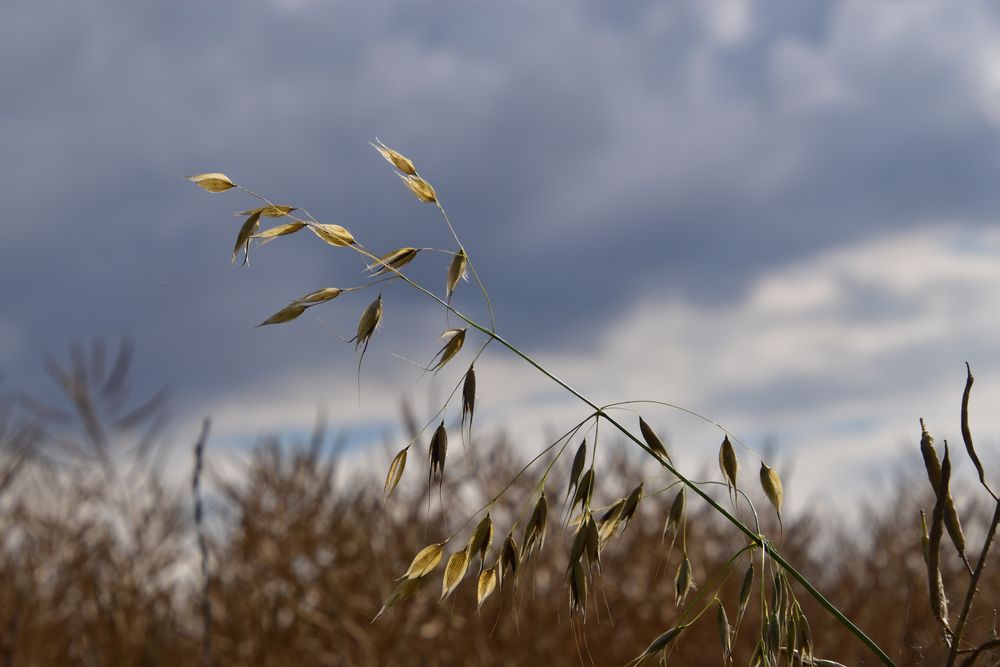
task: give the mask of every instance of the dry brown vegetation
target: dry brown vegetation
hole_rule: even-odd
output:
[[[677,487],[656,493],[670,483],[637,458],[617,454],[601,471],[592,506],[606,507],[645,479],[646,496],[631,523],[604,548],[585,614],[571,617],[564,570],[574,531],[560,522],[569,461],[559,460],[547,484],[551,519],[544,549],[525,564],[515,583],[508,580],[476,612],[476,559],[453,597],[440,604],[442,563],[409,600],[371,622],[415,553],[467,517],[440,515],[437,486],[428,518],[426,484],[401,484],[389,506],[382,505],[382,479],[338,474],[339,457],[320,433],[311,443],[262,442],[238,474],[213,472],[210,444],[204,487],[209,567],[210,644],[204,655],[202,597],[191,495],[184,489],[167,489],[156,475],[156,448],[145,425],[157,423],[157,401],[132,411],[93,353],[76,353],[65,369],[53,365],[52,374],[67,394],[66,406],[43,406],[22,400],[5,412],[0,470],[0,662],[7,665],[437,665],[623,665],[680,617],[674,602],[674,575],[680,555],[661,535]],[[943,664],[947,653],[928,603],[928,582],[916,509],[935,506],[929,485],[914,474],[852,521],[839,521],[821,506],[786,518],[781,552],[901,665]],[[689,497],[686,538],[696,588],[687,596],[695,611],[711,603],[715,590],[707,581],[746,541],[708,508]],[[454,468],[440,489],[446,505],[477,506],[499,491],[494,485],[513,478],[524,462],[504,439],[473,442],[480,476]],[[876,659],[838,623],[799,591],[798,597],[812,626],[816,655],[850,665],[876,664]],[[674,644],[670,665],[717,665],[723,662],[713,606]],[[989,640],[1000,590],[1000,567],[986,568],[966,638]],[[971,552],[976,554],[993,511],[970,489],[954,489]],[[519,479],[491,510],[496,532],[491,553],[498,549],[535,484]],[[970,575],[946,543],[941,550],[942,571],[955,616]],[[735,645],[734,664],[747,664],[758,634],[758,584]],[[719,594],[732,622],[746,561],[741,559]]]

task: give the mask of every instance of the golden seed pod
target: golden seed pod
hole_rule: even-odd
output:
[[[468,549],[470,557],[474,556],[478,553],[481,561],[480,570],[482,570],[486,555],[492,542],[493,536],[493,526],[491,516],[488,512],[485,517],[481,519],[470,538],[468,545]]]
[[[388,500],[401,480],[405,468],[407,456],[407,447],[396,454],[392,461],[388,471],[384,487],[384,499]]]
[[[376,616],[372,619],[372,624],[385,614],[392,607],[411,596],[420,586],[424,580],[421,578],[410,579],[405,577],[396,587],[393,592],[384,604]]]
[[[686,553],[685,553],[676,573],[674,582],[675,586],[676,604],[677,608],[681,605],[692,586],[692,573],[690,561]]]
[[[366,309],[359,320],[357,331],[354,341],[356,344],[356,351],[362,344],[366,345],[380,323],[383,315],[382,299],[381,294]]]
[[[435,355],[436,358],[440,355],[440,359],[429,368],[435,372],[441,368],[459,352],[464,344],[467,328],[456,328],[445,331],[440,338],[448,338],[447,342]]]
[[[586,613],[587,591],[587,585],[586,574],[582,565],[579,560],[572,563],[570,575],[569,579],[570,583],[570,602],[571,616],[580,613],[585,617]]]
[[[446,300],[450,301],[450,299],[460,279],[467,279],[467,256],[463,247],[454,256],[449,266],[446,287]]]
[[[320,289],[296,299],[299,303],[314,304],[325,302],[333,299],[337,297],[345,291],[344,289],[332,287]]]
[[[366,267],[373,275],[379,275],[394,270],[398,270],[414,259],[420,250],[419,248],[403,247],[381,256],[378,261],[374,262]]]
[[[477,612],[485,601],[492,593],[496,587],[498,575],[496,564],[494,566],[481,572],[478,579],[477,592]]]
[[[502,584],[509,577],[513,577],[514,585],[516,589],[516,579],[520,564],[521,554],[512,533],[507,536],[502,546],[500,554],[500,565],[503,576]]]
[[[533,551],[536,545],[539,551],[543,548],[547,521],[547,503],[544,490],[537,501],[531,516],[525,528],[523,543],[524,541],[523,553],[525,559],[529,557]]]
[[[671,459],[663,443],[650,426],[640,417],[639,419],[640,431],[648,447],[657,455],[672,465]]]
[[[309,227],[316,236],[331,245],[339,247],[346,247],[354,244],[355,240],[352,234],[345,228],[339,225],[331,224],[314,224]]]
[[[686,503],[686,488],[682,487],[676,495],[671,505],[664,528],[663,534],[665,535],[672,530],[676,534],[679,530],[684,518]]]
[[[587,450],[585,438],[577,450],[574,457],[569,478],[569,485],[567,493],[567,498],[574,489],[578,487],[579,480],[585,464]]]
[[[419,176],[399,174],[400,177],[411,192],[420,200],[427,203],[437,203],[436,194],[432,186]]]
[[[644,491],[642,482],[639,485],[632,490],[626,499],[621,512],[620,518],[626,528],[634,516],[639,504],[643,498]]]
[[[669,629],[663,633],[650,644],[642,654],[629,663],[630,667],[635,667],[641,663],[647,658],[652,656],[666,649],[681,633],[685,629],[690,626],[687,624],[682,624]]]
[[[225,191],[237,186],[236,184],[224,174],[220,173],[203,173],[203,174],[184,176],[189,180],[193,182],[209,192],[216,193]]]
[[[305,223],[296,221],[296,222],[278,225],[253,236],[253,238],[257,239],[262,245],[269,242],[278,237],[295,233],[299,231],[306,226]]]
[[[397,169],[405,174],[413,176],[417,174],[413,162],[398,152],[384,145],[381,141],[376,138],[377,144],[370,143],[382,156],[385,159]]]
[[[439,477],[443,477],[447,448],[447,432],[444,425],[443,419],[432,436],[429,447],[430,476],[438,475]]]
[[[732,629],[729,623],[726,611],[720,599],[716,598],[717,612],[717,624],[723,656],[727,661],[730,657],[732,652]]]
[[[296,207],[285,205],[269,205],[263,207],[237,212],[236,215],[247,216],[258,213],[264,217],[269,217],[273,218],[282,217],[293,211],[297,210]]]
[[[241,227],[235,244],[231,261],[235,264],[241,250],[243,251],[244,255],[242,264],[248,264],[249,258],[249,247],[251,238],[256,232],[260,225],[260,213],[255,213],[249,216]]]
[[[263,321],[257,327],[268,325],[288,322],[293,320],[300,316],[305,311],[308,306],[299,302],[294,302]]]
[[[763,491],[774,508],[780,520],[783,499],[783,490],[781,481],[776,471],[770,468],[762,461],[760,471],[760,480]]]
[[[469,553],[466,547],[452,555],[448,560],[443,578],[441,601],[445,600],[457,587],[464,577],[467,571],[470,558]]]
[[[462,426],[464,427],[466,416],[468,416],[470,428],[470,433],[474,414],[476,394],[476,377],[473,365],[470,365],[463,382],[462,393]]]
[[[424,576],[433,570],[442,559],[444,546],[443,543],[437,543],[426,547],[416,554],[403,578],[410,579],[416,579]]]
[[[734,489],[736,488],[736,484],[739,464],[734,448],[726,434],[720,448],[719,459],[720,469],[728,485]]]

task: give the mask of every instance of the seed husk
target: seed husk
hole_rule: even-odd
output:
[[[235,215],[248,216],[257,213],[264,217],[276,218],[284,216],[293,211],[297,210],[296,207],[285,205],[268,205],[266,206],[239,212]]]
[[[295,233],[299,231],[306,226],[304,222],[293,222],[272,227],[252,237],[257,239],[262,245],[278,237]]]
[[[412,161],[398,152],[384,145],[381,141],[376,138],[376,143],[369,144],[378,151],[382,156],[385,159],[397,169],[407,175],[416,175],[415,167]]]
[[[468,416],[470,432],[471,430],[475,407],[476,391],[476,377],[473,365],[470,365],[463,382],[462,393],[462,426],[464,427],[466,416]]]
[[[720,599],[716,598],[717,614],[717,624],[723,656],[727,660],[730,658],[732,650],[732,629],[729,623],[726,611]]]
[[[439,357],[438,361],[430,366],[429,370],[436,371],[440,370],[446,363],[456,356],[463,347],[466,335],[467,328],[447,329],[440,337],[448,340],[435,356],[435,359]]]
[[[365,267],[375,276],[394,270],[398,270],[414,259],[420,251],[420,249],[411,247],[403,247],[386,254],[381,257],[376,261]]]
[[[444,425],[443,419],[432,436],[429,447],[430,477],[433,478],[436,474],[439,478],[443,478],[447,449],[447,432]]]
[[[383,605],[380,610],[371,622],[373,623],[383,616],[387,611],[398,603],[410,597],[420,586],[425,579],[419,578],[411,579],[407,578],[400,581],[390,596]]]
[[[735,489],[736,487],[739,464],[734,447],[726,434],[720,448],[719,459],[720,469],[729,487]]]
[[[525,560],[531,555],[537,545],[539,552],[543,548],[547,521],[547,503],[545,495],[543,491],[535,505],[533,512],[528,522],[525,527],[523,552]]]
[[[427,203],[437,203],[436,193],[433,188],[428,182],[416,175],[410,175],[398,174],[409,190],[420,200]]]
[[[737,619],[736,625],[739,627],[748,604],[753,587],[754,579],[754,566],[752,561],[747,569],[743,579],[739,593]]]
[[[572,563],[570,575],[570,603],[571,615],[579,613],[586,617],[587,587],[586,573],[581,563],[578,559],[577,561]]]
[[[569,479],[569,484],[567,494],[567,498],[573,492],[574,488],[578,488],[580,477],[585,465],[586,460],[587,446],[586,440],[584,440],[578,448],[572,463]]]
[[[216,193],[225,191],[237,186],[236,184],[224,174],[220,173],[203,173],[203,174],[184,176],[189,180],[193,182],[209,192]]]
[[[354,244],[355,240],[352,234],[345,228],[339,225],[331,224],[312,224],[310,227],[314,234],[327,243],[334,246],[343,247],[349,246]]]
[[[623,524],[623,532],[634,516],[643,497],[643,483],[641,483],[632,490],[626,499],[620,515],[620,520]]]
[[[690,626],[687,624],[682,624],[669,629],[663,633],[650,644],[641,655],[634,659],[630,665],[634,667],[642,662],[648,657],[652,656],[668,647],[681,633],[685,629]]]
[[[762,460],[760,471],[760,480],[763,491],[774,508],[780,521],[783,498],[783,490],[780,478],[775,470],[769,467]]]
[[[648,447],[657,455],[672,465],[672,461],[663,443],[650,426],[640,417],[639,419],[640,431]]]
[[[446,566],[442,584],[442,591],[441,600],[446,599],[457,587],[461,582],[467,571],[470,558],[468,548],[463,548],[450,556]]]
[[[497,583],[497,565],[494,566],[481,572],[478,579],[477,590],[477,611],[494,590]]]
[[[675,586],[676,604],[677,608],[681,605],[692,586],[692,574],[690,561],[686,553],[685,553],[676,573],[674,582]]]
[[[382,318],[383,313],[382,298],[380,294],[366,309],[359,320],[357,328],[357,332],[353,342],[356,342],[356,350],[362,345],[366,345],[380,323]]]
[[[345,291],[344,289],[332,287],[320,289],[298,298],[296,301],[310,305],[325,302],[333,299],[337,297]]]
[[[416,554],[407,571],[402,578],[409,579],[416,579],[424,576],[433,570],[442,559],[444,543],[438,543],[429,545]]]
[[[467,280],[467,267],[468,259],[463,247],[454,256],[449,266],[446,284],[446,300],[450,302],[451,297],[460,280],[464,279]]]
[[[307,305],[297,302],[293,302],[264,321],[257,325],[259,327],[272,324],[285,323],[293,320],[300,316],[306,309]]]
[[[470,558],[478,554],[481,560],[480,571],[482,570],[486,555],[492,542],[493,536],[493,526],[491,516],[488,512],[485,517],[481,519],[469,540],[468,547]]]
[[[248,254],[251,237],[255,234],[260,225],[260,213],[255,213],[250,216],[246,220],[239,231],[237,239],[234,248],[231,262],[236,263],[238,256],[242,249],[244,255],[241,264],[244,265],[248,264],[249,260]]]
[[[507,536],[502,546],[500,554],[500,565],[503,575],[502,586],[508,577],[513,578],[514,585],[516,589],[516,578],[518,573],[521,555],[512,533]]]
[[[572,505],[575,506],[578,504],[583,508],[588,507],[592,496],[595,482],[595,473],[593,467],[584,472],[580,479]]]
[[[684,517],[686,504],[686,488],[682,487],[677,493],[671,505],[663,532],[664,537],[669,532],[677,533],[682,523]]]
[[[921,432],[920,449],[929,481],[936,494],[940,485],[941,473],[941,464],[938,458],[934,444],[934,438],[926,428],[922,419],[920,420]]]
[[[384,487],[384,500],[388,500],[400,482],[404,471],[407,457],[407,447],[397,452],[391,463],[387,475]]]

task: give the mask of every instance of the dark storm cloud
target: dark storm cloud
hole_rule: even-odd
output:
[[[258,250],[251,270],[229,267],[228,254],[238,223],[229,213],[253,204],[236,193],[209,196],[179,179],[183,173],[223,170],[250,187],[349,227],[375,248],[449,243],[432,210],[413,201],[365,142],[377,135],[411,155],[434,181],[492,290],[503,327],[515,339],[539,346],[582,344],[632,303],[654,295],[723,303],[738,299],[761,272],[829,247],[944,218],[991,225],[997,209],[997,138],[974,74],[981,48],[998,30],[988,6],[971,4],[941,30],[923,7],[894,3],[901,27],[884,36],[850,33],[867,21],[862,9],[752,7],[741,16],[738,3],[638,3],[603,9],[532,3],[105,3],[8,2],[0,30],[0,181],[5,192],[0,274],[5,290],[0,326],[6,382],[41,388],[40,359],[77,340],[126,333],[137,339],[142,376],[173,385],[183,405],[325,362],[333,378],[350,375],[352,360],[315,321],[278,333],[250,328],[291,298],[322,285],[355,283],[358,262],[296,238]],[[365,301],[357,298],[344,313],[329,308],[330,323],[347,332]],[[884,8],[872,2],[873,24],[889,24]],[[406,306],[400,298],[392,319],[404,323]]]

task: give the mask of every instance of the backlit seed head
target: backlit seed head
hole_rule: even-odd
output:
[[[370,143],[388,162],[401,172],[407,175],[415,175],[416,171],[413,162],[398,152],[384,145],[381,141],[376,138],[377,143]]]
[[[423,179],[417,176],[400,174],[400,177],[411,192],[420,200],[427,203],[437,203],[436,194],[432,186]]]
[[[774,508],[780,519],[783,500],[783,491],[781,481],[776,471],[768,467],[762,460],[760,471],[760,480],[763,491]]]
[[[719,461],[720,469],[727,483],[730,487],[735,488],[736,484],[739,465],[734,448],[727,435],[725,436],[719,452]]]

